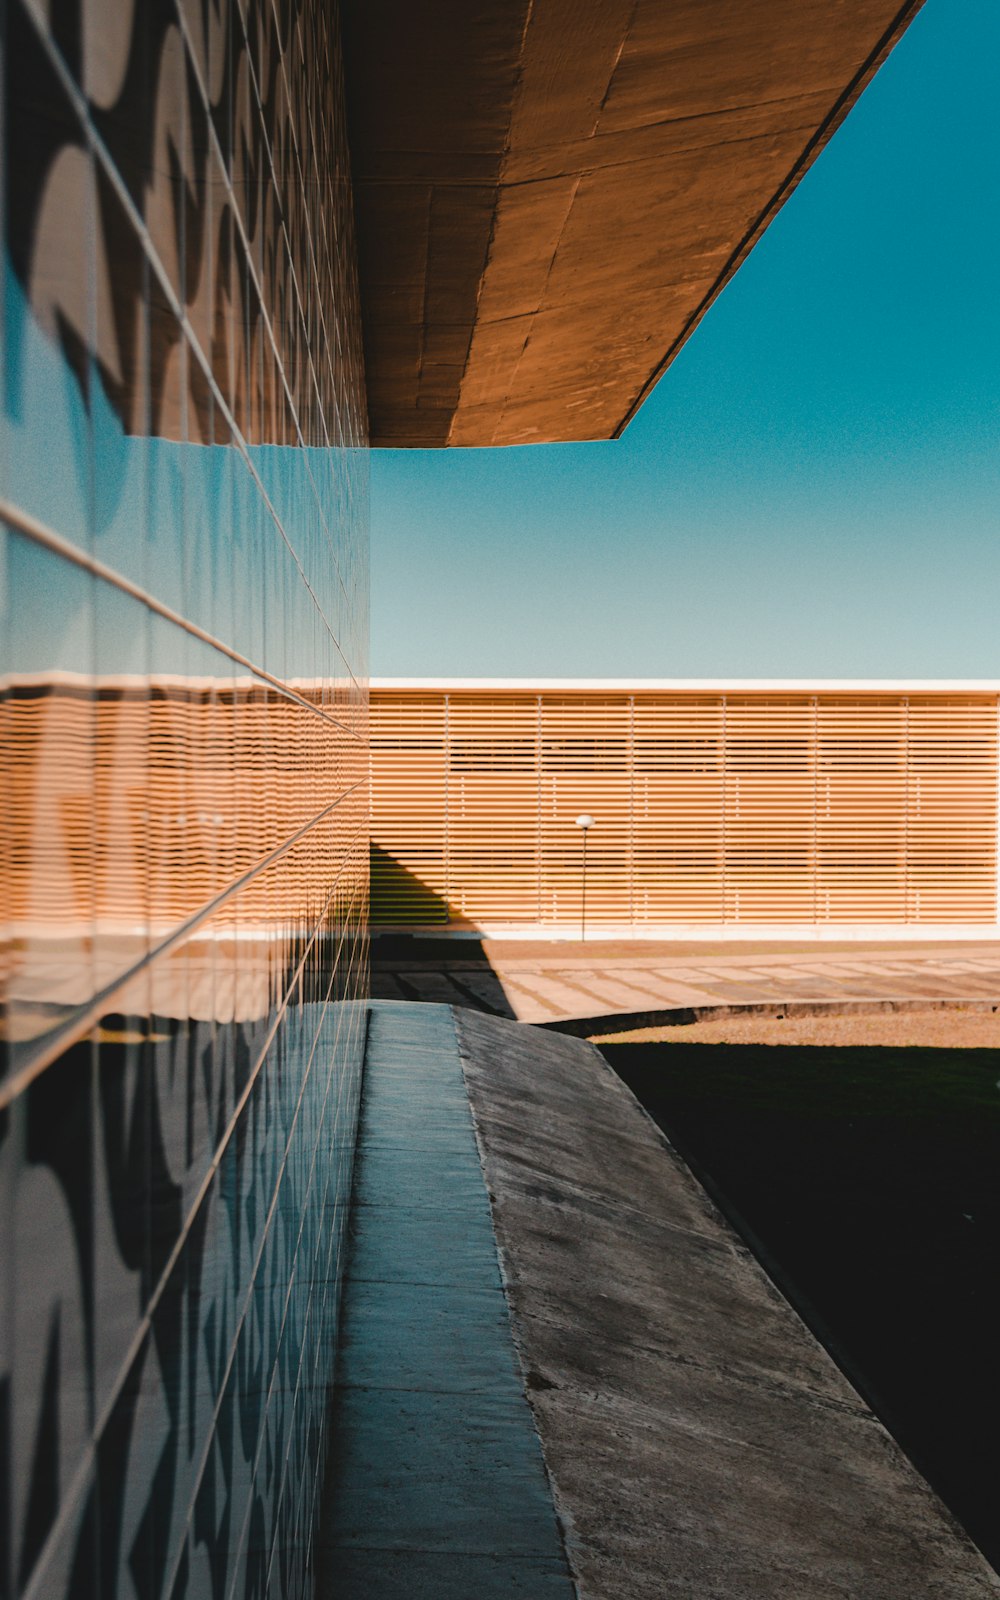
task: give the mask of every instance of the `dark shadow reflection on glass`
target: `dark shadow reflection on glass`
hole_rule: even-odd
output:
[[[12,0],[3,10],[4,225],[0,434],[0,718],[5,768],[0,804],[0,971],[5,1019],[0,1091],[0,1211],[7,1245],[0,1274],[0,1459],[11,1466],[0,1495],[0,1592],[69,1595],[302,1592],[323,1443],[364,1040],[367,981],[367,432],[335,15],[315,0],[145,7],[107,1],[47,8]]]

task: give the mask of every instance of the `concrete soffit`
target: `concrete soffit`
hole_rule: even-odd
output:
[[[378,446],[485,446],[616,438],[823,147],[921,6],[918,0],[626,0],[376,0],[344,0],[344,38],[372,443]]]

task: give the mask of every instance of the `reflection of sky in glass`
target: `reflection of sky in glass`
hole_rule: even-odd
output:
[[[362,450],[273,446],[202,445],[127,435],[93,371],[89,408],[59,352],[28,311],[22,288],[8,268],[5,286],[5,329],[9,360],[3,446],[7,500],[276,677],[316,679],[318,648],[326,654],[329,678],[349,680],[353,646],[363,646],[366,627],[365,550],[356,531],[366,518],[367,456]],[[92,647],[88,580],[53,557],[41,567],[37,583],[24,568],[25,554],[14,549],[10,557],[10,587],[16,595],[5,629],[7,670],[39,672],[51,667],[87,671]],[[102,637],[102,671],[137,670],[133,640],[111,628]],[[197,670],[179,660],[158,662],[161,671]]]
[[[8,839],[19,867],[5,899],[22,941],[6,994],[19,1036],[32,1041],[51,1019],[75,1017],[91,996],[150,957],[193,918],[204,942],[207,908],[248,874],[263,873],[235,896],[254,937],[279,935],[283,953],[301,915],[315,919],[336,884],[335,920],[362,914],[364,722],[349,651],[363,683],[367,629],[367,453],[291,446],[203,445],[127,434],[91,363],[86,397],[53,336],[42,330],[15,275],[7,270],[4,297],[5,372],[2,453],[8,520],[2,526],[0,669],[9,691]],[[306,871],[265,863],[303,829]],[[225,940],[234,937],[242,918],[226,912],[219,927]]]

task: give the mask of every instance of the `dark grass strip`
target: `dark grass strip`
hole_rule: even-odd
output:
[[[602,1052],[693,1167],[778,1283],[998,1570],[1000,1566],[1000,1051],[655,1043],[606,1045]]]

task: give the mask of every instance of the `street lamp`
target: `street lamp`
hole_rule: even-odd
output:
[[[581,940],[585,942],[586,932],[586,878],[587,856],[587,832],[594,824],[595,820],[593,816],[588,813],[582,813],[575,820],[577,826],[581,828],[583,837],[582,866],[581,923]]]

